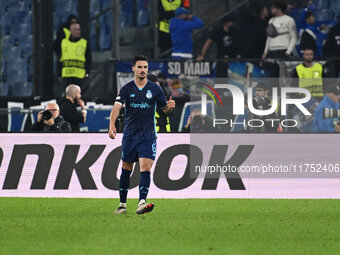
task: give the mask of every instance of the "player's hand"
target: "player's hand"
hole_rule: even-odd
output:
[[[79,98],[78,100],[78,104],[81,108],[82,110],[85,109],[85,104],[83,100]]]
[[[262,55],[262,59],[266,59],[267,57],[267,53],[263,53]]]
[[[175,102],[172,98],[171,95],[167,103],[167,107],[170,109],[174,109],[175,107]]]
[[[116,128],[114,127],[112,128],[110,128],[109,131],[109,136],[111,139],[115,139],[116,133]]]

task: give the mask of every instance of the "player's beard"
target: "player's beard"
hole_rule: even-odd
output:
[[[141,76],[137,77],[141,80],[144,80],[146,77],[146,75],[144,74],[145,76]]]

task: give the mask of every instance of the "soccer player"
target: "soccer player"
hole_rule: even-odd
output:
[[[126,213],[126,202],[130,181],[130,176],[135,162],[139,161],[141,178],[139,188],[139,201],[137,209],[137,214],[143,214],[153,211],[154,203],[146,203],[146,200],[150,184],[150,171],[156,155],[156,141],[155,118],[155,112],[157,105],[167,114],[171,113],[175,107],[175,101],[170,97],[169,101],[166,101],[163,91],[158,85],[147,80],[148,66],[148,59],[144,56],[140,55],[134,57],[132,69],[134,73],[134,80],[126,84],[122,87],[111,112],[110,119],[109,138],[114,139],[116,135],[115,123],[123,104],[125,103],[126,114],[125,115],[125,125],[122,143],[122,172],[120,178],[120,185],[119,189],[120,201],[119,207],[114,214],[119,214]]]

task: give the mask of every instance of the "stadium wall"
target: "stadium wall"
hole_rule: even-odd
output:
[[[152,181],[149,198],[340,198],[340,183],[338,145],[334,135],[320,134],[227,134],[220,135],[208,134],[195,135],[184,134],[159,134],[157,141],[157,156],[152,171]],[[0,197],[77,197],[100,198],[117,198],[121,165],[121,134],[114,140],[109,139],[107,134],[90,133],[84,134],[35,134],[1,133],[0,138]],[[268,166],[266,172],[251,174],[245,171],[235,175],[222,174],[193,173],[193,164],[197,163],[202,166],[207,162],[214,163],[214,154],[218,149],[224,165],[231,162],[239,169],[256,165]],[[132,175],[129,197],[137,198],[139,177],[138,168]],[[270,164],[280,170],[267,173]],[[290,173],[282,172],[290,167]],[[193,153],[198,156],[190,158]]]

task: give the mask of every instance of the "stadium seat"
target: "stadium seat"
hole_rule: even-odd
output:
[[[102,51],[110,49],[111,45],[111,15],[108,13],[106,13],[106,14],[100,17],[100,50]]]
[[[92,51],[96,51],[97,49],[97,38],[96,23],[97,23],[96,20],[95,20],[90,23],[90,47]]]
[[[339,14],[340,10],[340,0],[332,0],[331,3],[330,9],[335,13],[335,17],[336,16]]]
[[[28,117],[21,113],[21,111],[24,107],[24,103],[18,102],[8,102],[7,105],[8,111],[9,109],[8,116],[8,126],[7,131],[17,131],[15,132],[23,131],[24,127],[25,119]]]
[[[1,87],[0,96],[8,96],[9,88],[9,86],[7,82],[1,82],[0,87]]]
[[[137,19],[137,26],[140,27],[144,27],[148,25],[149,23],[149,14],[148,10],[141,10],[138,12]]]
[[[11,22],[11,16],[8,12],[4,12],[2,15],[1,20],[1,24],[2,28],[10,24]]]
[[[17,11],[15,18],[17,24],[26,24],[28,23],[29,15],[29,11],[27,10],[23,10],[18,12]]]
[[[149,23],[149,16],[148,5],[148,1],[144,0],[138,0],[137,5],[137,27],[143,27],[148,25]]]
[[[334,16],[334,12],[328,9],[323,9],[321,10],[316,12],[315,15],[316,20],[322,22],[329,22],[333,21]]]
[[[121,3],[120,10],[120,26],[123,27],[132,27],[133,25],[133,12],[132,12],[134,9],[134,1],[132,0],[125,0]]]
[[[328,9],[330,4],[330,1],[328,0],[313,0],[312,6],[310,7],[312,10],[313,12],[313,10]]]
[[[33,92],[33,83],[31,82],[25,82],[24,85],[23,94],[25,97],[32,96]]]

